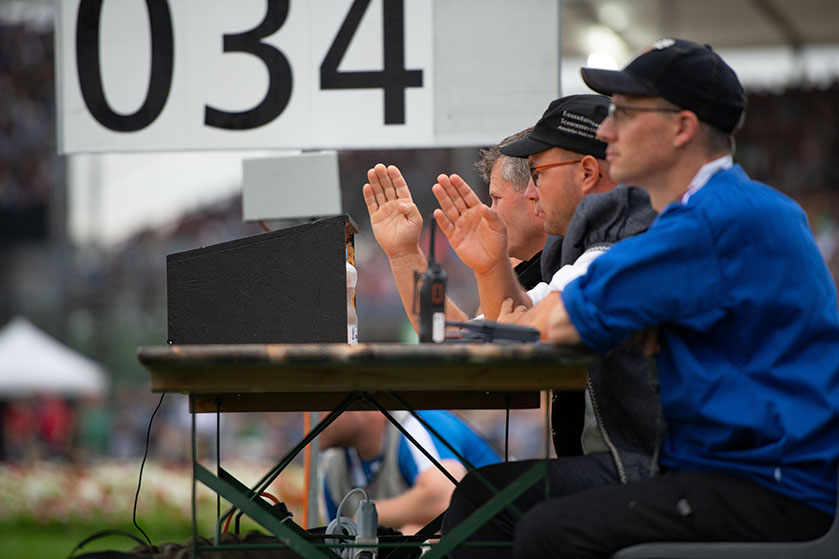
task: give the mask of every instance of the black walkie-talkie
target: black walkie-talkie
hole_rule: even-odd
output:
[[[435,261],[434,249],[435,239],[436,223],[432,216],[430,234],[430,243],[428,255],[428,266],[426,271],[417,277],[422,278],[422,285],[420,289],[419,342],[425,342],[442,343],[445,338],[445,309],[447,274],[443,271],[439,263]]]

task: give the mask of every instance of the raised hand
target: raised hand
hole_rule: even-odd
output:
[[[482,203],[465,181],[456,174],[450,175],[441,174],[432,190],[440,205],[440,209],[435,210],[434,216],[440,228],[447,237],[452,247],[464,263],[477,274],[489,271],[500,264],[509,265],[507,254],[507,236],[506,227],[496,212]]]
[[[392,165],[387,167],[380,163],[367,172],[369,182],[363,186],[363,194],[370,216],[371,224],[375,238],[390,260],[417,252],[423,222],[420,213],[412,198],[406,182],[398,168]]]

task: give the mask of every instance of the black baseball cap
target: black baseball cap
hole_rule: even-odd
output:
[[[552,101],[528,137],[500,148],[504,155],[522,158],[556,147],[584,155],[591,155],[599,159],[605,159],[606,143],[596,138],[597,128],[607,115],[610,102],[609,98],[601,95],[583,94],[566,96]]]
[[[621,70],[611,70],[588,68],[581,68],[583,81],[593,90],[606,95],[621,94],[637,96],[661,96],[681,108],[693,111],[699,119],[727,133],[733,132],[741,123],[745,108],[745,98],[744,91],[735,73],[710,46],[681,39],[664,38],[657,41],[634,59]]]

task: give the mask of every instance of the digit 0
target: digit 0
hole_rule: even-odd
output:
[[[167,101],[171,85],[173,69],[173,34],[170,10],[166,0],[146,0],[150,23],[152,41],[151,74],[146,97],[141,107],[133,114],[119,114],[112,109],[105,98],[101,75],[99,40],[99,30],[102,4],[103,0],[81,0],[78,11],[76,26],[76,60],[78,77],[82,96],[91,115],[106,128],[120,132],[131,132],[140,130],[148,126],[160,115]]]

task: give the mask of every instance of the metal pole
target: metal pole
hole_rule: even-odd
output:
[[[562,96],[562,42],[563,38],[562,23],[562,14],[563,0],[557,0],[557,49],[558,57],[557,80],[557,97]]]
[[[310,454],[308,478],[310,481],[307,490],[307,510],[306,527],[311,528],[319,525],[319,507],[318,492],[319,488],[318,477],[319,449],[319,439],[315,438],[309,445],[310,450]],[[318,412],[309,412],[312,423],[316,424],[320,421]]]

